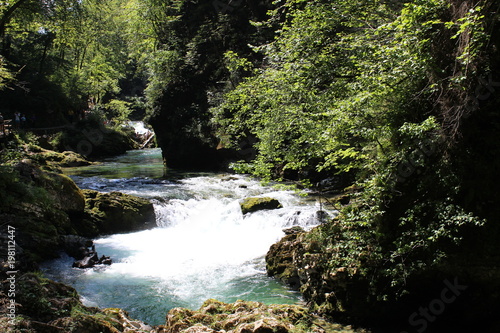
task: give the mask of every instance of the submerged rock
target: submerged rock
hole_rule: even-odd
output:
[[[82,259],[78,260],[73,263],[72,267],[77,268],[83,269],[95,267],[93,266],[97,265],[111,265],[112,261],[110,257],[102,255],[100,259],[94,247],[92,247],[92,250],[89,250],[86,255]]]
[[[88,239],[84,237],[73,235],[67,235],[62,237],[62,244],[65,252],[76,260],[73,264],[72,267],[84,269],[85,268],[91,268],[95,266],[100,264],[107,265],[111,265],[112,261],[110,257],[104,255],[99,258],[92,240]]]
[[[277,209],[282,208],[281,203],[276,199],[268,197],[250,197],[244,199],[240,204],[241,209],[243,214],[255,212],[260,210],[273,209]]]

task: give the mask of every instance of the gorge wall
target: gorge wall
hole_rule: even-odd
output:
[[[149,122],[153,127],[157,137],[157,141],[168,167],[184,169],[223,169],[228,160],[238,157],[234,150],[225,149],[219,145],[220,139],[215,136],[216,129],[210,120],[212,116],[209,112],[209,108],[219,104],[223,93],[233,88],[239,79],[245,75],[244,71],[238,74],[238,78],[227,69],[226,51],[232,51],[258,62],[263,59],[252,51],[250,45],[260,45],[271,36],[268,29],[254,26],[249,22],[262,20],[270,6],[270,1],[248,2],[239,2],[229,6],[217,8],[212,1],[190,2],[185,1],[181,7],[171,11],[177,18],[168,22],[163,22],[165,30],[169,29],[169,34],[159,36],[165,57],[162,76],[166,78],[165,82],[158,82],[158,88],[151,84],[150,93],[157,97],[154,102],[154,112]]]

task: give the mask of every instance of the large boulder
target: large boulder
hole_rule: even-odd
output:
[[[131,139],[135,135],[134,131],[126,128],[116,128],[104,126],[99,118],[93,116],[80,121],[72,127],[68,127],[63,133],[57,146],[58,150],[72,150],[86,157],[95,158],[120,155],[124,153],[128,150],[138,148],[136,143]]]
[[[107,234],[127,232],[146,229],[155,226],[156,218],[154,208],[152,203],[146,199],[118,192],[103,193],[91,190],[83,190],[86,200],[86,212],[96,226],[100,234]]]
[[[273,209],[277,209],[282,208],[281,203],[276,199],[268,197],[250,197],[244,199],[240,204],[241,209],[243,214],[255,212],[261,210]]]
[[[41,165],[43,166],[59,168],[57,167],[69,167],[86,166],[94,164],[94,162],[89,161],[82,155],[72,151],[68,151],[58,152],[52,150],[48,150],[40,147],[35,147],[30,149],[32,153],[31,158]]]
[[[74,182],[68,176],[52,172],[44,171],[37,166],[32,160],[25,159],[15,165],[15,169],[24,183],[28,186],[40,188],[47,192],[49,198],[44,198],[50,200],[50,204],[55,208],[68,213],[83,213],[85,206],[85,200],[82,192]]]
[[[21,269],[35,269],[38,262],[52,258],[57,257],[60,249],[60,235],[76,234],[72,218],[84,214],[85,201],[82,192],[70,178],[54,173],[41,170],[32,160],[26,159],[11,166],[5,166],[0,169],[0,221],[15,230],[15,238],[19,262],[17,267]],[[3,247],[7,244],[2,242]]]
[[[46,182],[45,187],[54,199],[57,208],[68,213],[83,213],[85,206],[85,199],[82,192],[74,182],[72,179],[65,175],[53,173],[46,173]]]

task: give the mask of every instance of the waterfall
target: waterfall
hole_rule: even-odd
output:
[[[146,128],[144,122],[140,121],[130,121],[128,122],[129,126],[130,126],[134,128],[136,134],[139,135],[145,135],[151,132],[150,130]]]
[[[308,228],[319,223],[316,217],[317,208],[313,206],[299,207],[293,202],[295,198],[292,193],[282,192],[273,193],[283,202],[284,209],[257,212],[243,216],[239,204],[238,192],[240,188],[228,182],[210,185],[211,178],[204,177],[190,180],[184,184],[197,190],[196,195],[201,198],[179,199],[172,199],[167,202],[155,202],[158,228],[130,234],[113,235],[95,241],[99,252],[105,253],[117,251],[125,254],[117,262],[100,274],[132,276],[157,280],[179,299],[195,300],[200,303],[225,289],[228,285],[239,279],[265,273],[264,257],[270,246],[284,236],[282,229],[296,225]],[[232,197],[220,187],[231,187],[236,198]],[[211,187],[212,198],[204,198]]]

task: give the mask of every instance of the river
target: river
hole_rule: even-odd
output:
[[[64,254],[58,259],[43,264],[42,269],[47,277],[73,286],[81,295],[85,305],[103,307],[116,307],[125,309],[132,317],[153,325],[164,324],[166,312],[174,307],[197,309],[206,299],[213,298],[226,302],[232,302],[238,299],[282,304],[301,302],[300,294],[287,288],[266,275],[264,258],[270,246],[284,236],[283,229],[293,226],[301,226],[307,229],[319,223],[315,216],[320,207],[316,200],[299,195],[294,192],[261,185],[258,181],[247,176],[209,173],[188,173],[169,171],[165,174],[159,149],[148,149],[128,152],[124,155],[106,160],[98,165],[68,169],[64,170],[81,188],[98,190],[102,192],[119,191],[147,198],[153,201],[157,218],[157,227],[149,230],[124,234],[111,235],[94,240],[98,254],[112,256],[113,265],[83,270],[71,268],[73,260]],[[284,207],[276,210],[258,212],[243,216],[238,201],[249,196],[268,196],[278,199]]]

